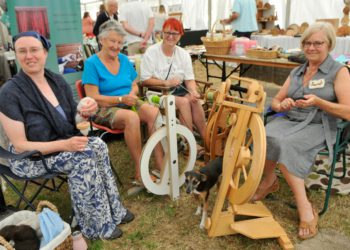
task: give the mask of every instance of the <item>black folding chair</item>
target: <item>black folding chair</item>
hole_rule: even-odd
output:
[[[48,173],[44,175],[37,177],[32,178],[20,177],[16,175],[11,171],[9,167],[5,165],[0,163],[0,175],[6,182],[9,186],[19,197],[16,203],[17,210],[23,200],[26,204],[25,209],[30,208],[33,210],[35,210],[33,203],[42,190],[45,189],[56,192],[59,191],[60,187],[67,181],[67,177],[60,173],[54,173],[48,169],[44,156],[38,151],[34,151],[26,152],[19,154],[14,154],[6,150],[0,146],[0,158],[5,159],[11,159],[20,160],[30,158],[31,160],[42,161],[43,165]],[[7,208],[4,195],[0,184],[0,208],[2,212]],[[26,192],[27,188],[31,183],[36,185],[38,187],[34,193],[29,197],[26,196]],[[19,190],[13,182],[13,180],[24,182],[22,190]]]
[[[336,141],[333,147],[333,159],[331,163],[329,172],[327,174],[323,171],[317,171],[318,174],[324,175],[328,177],[328,181],[323,209],[319,212],[319,216],[323,214],[327,211],[332,188],[333,178],[340,179],[345,178],[346,172],[346,152],[348,145],[350,141],[350,121],[341,120],[337,122],[337,128]],[[269,107],[269,109],[264,115],[264,123],[267,124],[271,117],[276,116],[283,116],[283,113],[277,113],[273,111]],[[342,162],[342,170],[343,170],[341,175],[335,175],[335,171],[336,163],[340,161],[341,158]],[[324,155],[329,156],[329,151],[327,147],[319,152],[320,155]]]

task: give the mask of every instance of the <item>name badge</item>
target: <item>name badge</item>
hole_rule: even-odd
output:
[[[319,79],[317,80],[313,80],[309,81],[309,86],[308,84],[309,89],[313,89],[322,88],[325,86],[325,80],[323,79]]]

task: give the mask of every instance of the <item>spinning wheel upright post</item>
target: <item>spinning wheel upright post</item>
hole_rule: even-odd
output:
[[[143,149],[141,157],[141,178],[146,188],[151,192],[158,195],[162,195],[169,194],[173,200],[178,199],[180,194],[179,188],[184,184],[185,180],[184,172],[192,170],[194,166],[196,157],[196,141],[191,131],[186,127],[177,123],[175,108],[175,97],[172,95],[165,95],[159,96],[161,93],[148,91],[146,95],[151,103],[158,105],[160,109],[165,109],[165,116],[159,114],[159,119],[156,132],[151,135]],[[160,176],[160,180],[155,182],[151,177],[150,172],[150,161],[151,155],[158,143],[161,143],[164,153],[163,167]],[[187,142],[189,150],[189,154],[183,166],[181,165],[178,153],[178,136],[181,136]]]
[[[251,198],[255,193],[262,177],[266,153],[266,138],[264,126],[260,114],[263,110],[266,95],[258,81],[252,79],[232,77],[247,85],[247,89],[236,85],[230,86],[233,89],[246,92],[244,98],[236,97],[228,95],[226,91],[219,104],[212,118],[218,120],[222,114],[231,118],[230,127],[223,155],[223,166],[222,179],[211,217],[206,220],[206,228],[210,237],[234,234],[239,233],[253,239],[278,238],[279,242],[283,249],[293,249],[293,246],[284,230],[274,219],[270,211],[260,202],[250,203]],[[220,131],[213,125],[210,143],[216,143],[217,135]],[[236,215],[242,215],[252,218],[241,220],[236,220]],[[226,199],[228,202],[228,208],[224,207]],[[231,85],[230,79],[224,84]],[[233,113],[222,112],[229,110]]]

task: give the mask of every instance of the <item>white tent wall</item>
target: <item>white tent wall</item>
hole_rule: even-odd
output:
[[[341,19],[343,15],[342,10],[344,6],[343,0],[263,0],[264,3],[268,2],[272,5],[274,5],[278,18],[278,20],[274,23],[282,28],[286,28],[290,24],[294,23],[299,25],[304,22],[312,23],[316,21],[316,19],[333,18],[337,18]],[[196,30],[205,29],[210,29],[209,25],[213,25],[216,20],[228,17],[231,13],[234,0],[129,0],[130,1],[142,1],[148,3],[153,9],[160,4],[165,5],[167,11],[171,6],[180,4],[182,9],[182,20],[186,29]],[[92,18],[95,19],[99,4],[103,3],[105,1],[93,0],[81,0],[82,12],[89,11]],[[120,6],[128,0],[118,0]],[[209,15],[208,10],[209,6],[211,6],[211,15]],[[221,29],[221,27],[217,27],[217,29]]]
[[[289,24],[295,23],[299,25],[304,22],[312,23],[316,21],[316,19],[333,18],[337,18],[341,19],[343,15],[342,10],[344,6],[343,0],[291,0],[291,4]]]

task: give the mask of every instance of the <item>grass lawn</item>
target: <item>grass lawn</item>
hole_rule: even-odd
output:
[[[259,240],[253,240],[240,235],[232,235],[214,238],[208,238],[206,230],[199,230],[200,217],[194,215],[197,205],[194,198],[181,190],[180,199],[173,201],[167,196],[158,196],[144,192],[128,197],[126,193],[133,177],[134,167],[123,139],[108,141],[111,159],[124,185],[120,190],[124,205],[132,211],[136,217],[132,223],[120,226],[124,233],[122,238],[111,241],[94,241],[88,242],[90,250],[107,249],[170,249],[188,250],[207,249],[280,249],[277,239]],[[281,188],[272,199],[267,199],[263,202],[272,212],[275,218],[286,231],[293,244],[299,243],[297,236],[298,217],[295,209],[291,208],[288,204],[293,202],[292,194],[284,179],[280,178]],[[346,236],[350,237],[350,219],[348,215],[350,204],[350,196],[332,196],[328,212],[320,218],[319,226],[321,230],[332,229]],[[67,219],[70,213],[70,196],[65,184],[59,193],[44,192],[39,199],[46,199],[52,201],[58,208],[63,218]],[[319,209],[323,206],[324,192],[312,190],[309,194],[311,200]],[[195,70],[197,79],[204,79],[203,68],[197,64]],[[214,187],[210,200],[209,215],[213,206],[216,192]],[[8,202],[13,201],[13,195],[8,190],[5,194]]]
[[[122,238],[111,241],[89,241],[89,249],[95,250],[102,249],[110,250],[117,249],[280,249],[276,239],[260,240],[253,240],[240,235],[232,235],[214,238],[209,238],[205,230],[199,230],[200,216],[194,215],[197,205],[193,196],[187,194],[182,189],[180,199],[173,201],[167,196],[158,196],[144,192],[129,197],[125,194],[133,176],[133,167],[125,144],[122,138],[108,142],[110,153],[114,164],[124,185],[120,190],[124,205],[132,211],[136,216],[135,220],[129,224],[120,226],[124,233]],[[298,223],[296,211],[287,204],[293,202],[292,194],[283,178],[281,178],[281,190],[274,195],[273,199],[268,199],[263,202],[272,212],[275,218],[285,230],[294,244],[300,242],[296,236]],[[320,220],[320,230],[331,229],[350,237],[350,219],[348,215],[348,209],[350,205],[350,196],[332,196],[328,212]],[[58,208],[63,218],[67,219],[70,213],[70,197],[65,184],[59,193],[44,192],[40,198],[52,201]],[[318,208],[322,208],[324,195],[322,191],[311,190],[310,199]],[[215,190],[211,196],[210,210],[214,206]],[[12,194],[7,191],[6,195],[8,202]]]

